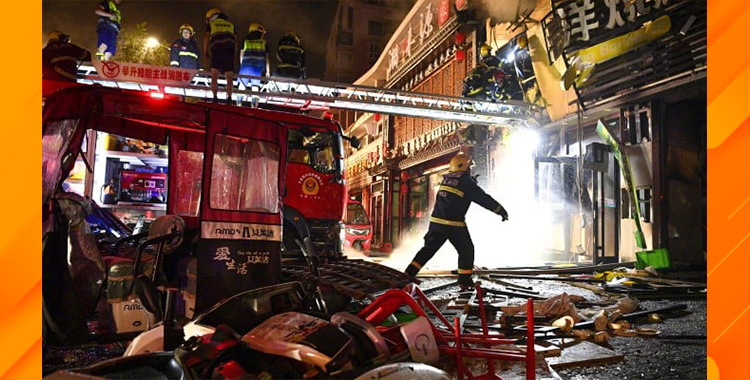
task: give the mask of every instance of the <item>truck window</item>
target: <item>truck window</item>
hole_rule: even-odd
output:
[[[215,209],[277,213],[279,209],[278,178],[280,151],[279,147],[269,142],[221,134],[217,134],[215,138],[210,191],[210,207]]]
[[[365,225],[370,223],[368,218],[362,205],[357,203],[350,203],[347,205],[346,224],[351,225]]]
[[[73,120],[65,120],[50,122],[44,130],[42,138],[42,155],[43,161],[42,165],[43,195],[43,202],[46,202],[53,194],[62,174],[62,162],[63,156],[67,150],[72,136],[78,125],[78,119]]]
[[[200,152],[180,150],[177,155],[177,167],[170,173],[177,176],[176,189],[171,189],[177,193],[175,197],[176,201],[174,212],[179,215],[188,216],[198,216],[201,194],[202,176],[204,153]]]
[[[333,132],[312,132],[308,137],[298,131],[290,129],[288,141],[288,162],[301,163],[310,165],[317,171],[324,173],[335,173],[340,170],[340,165],[336,157],[340,155],[337,140],[341,138]]]

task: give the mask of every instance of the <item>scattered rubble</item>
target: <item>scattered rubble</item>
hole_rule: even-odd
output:
[[[603,274],[587,274],[577,267],[575,276],[588,280],[586,287],[599,287],[603,292],[594,292],[576,281],[553,282],[546,273],[515,278],[483,277],[474,292],[457,292],[458,287],[451,275],[425,280],[423,289],[409,285],[403,290],[381,290],[389,281],[387,272],[375,273],[377,293],[353,298],[347,312],[333,315],[309,315],[303,310],[278,313],[261,321],[244,335],[231,338],[231,333],[222,331],[225,340],[244,342],[243,349],[274,358],[269,365],[284,367],[283,375],[309,378],[324,378],[334,375],[363,379],[378,378],[384,373],[393,373],[393,378],[414,378],[418,372],[426,379],[499,377],[503,379],[524,379],[528,368],[534,368],[536,379],[636,378],[678,378],[684,374],[692,375],[706,369],[704,364],[689,362],[687,371],[679,370],[675,350],[665,349],[680,344],[688,353],[705,352],[705,301],[669,301],[676,292],[688,291],[690,295],[706,294],[705,285],[656,277],[649,271],[636,272],[611,268]],[[44,355],[44,372],[87,365],[83,351],[46,349]],[[643,301],[609,289],[613,281],[624,287],[642,283],[652,287],[650,298],[663,293],[665,301]],[[233,371],[226,365],[212,375],[253,374],[239,362]],[[365,284],[346,278],[346,289],[365,293]],[[679,319],[690,317],[693,331],[681,332]],[[202,340],[184,343],[196,347],[212,341],[209,335]],[[654,364],[649,352],[653,350],[655,356],[664,358],[664,363]],[[430,344],[416,343],[421,335],[431,336]],[[102,359],[108,355],[103,351],[89,350]],[[270,369],[255,367],[255,376]],[[332,283],[344,278],[330,276]],[[646,289],[638,284],[637,291]],[[648,369],[640,368],[643,361]]]

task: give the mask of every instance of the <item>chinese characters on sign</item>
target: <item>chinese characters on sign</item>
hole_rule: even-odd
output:
[[[94,60],[93,63],[100,77],[113,80],[118,80],[143,83],[160,86],[188,86],[198,70],[184,69],[173,67],[157,66],[124,62]]]
[[[558,2],[554,12],[562,34],[562,48],[567,50],[588,46],[585,44],[598,34],[603,34],[633,24],[641,24],[646,21],[645,17],[656,18],[653,11],[662,10],[669,4],[670,0],[574,0],[566,2]],[[671,0],[673,3],[681,0]]]
[[[142,67],[138,68],[123,64],[121,72],[123,77],[134,77],[150,79],[161,79],[173,81],[188,81],[193,77],[187,71],[171,70],[166,68],[156,69]]]
[[[383,164],[384,154],[385,147],[381,144],[376,144],[371,147],[368,147],[366,151],[364,150],[357,153],[360,153],[350,159],[350,164],[347,164],[347,176],[352,177],[360,173],[364,172],[377,166]]]
[[[231,253],[229,247],[219,247],[214,255],[213,260],[224,263],[227,271],[238,273],[236,274],[244,275],[248,273],[248,264],[268,264],[270,259],[270,252],[266,251],[237,251],[233,258]]]
[[[434,0],[427,3],[425,7],[412,19],[408,21],[408,27],[405,28],[401,38],[388,51],[389,56],[387,74],[389,76],[398,69],[399,65],[406,59],[412,56],[434,33],[436,29],[435,23],[438,29],[444,25],[450,17],[450,9],[449,2],[445,0]],[[435,18],[436,7],[438,14]]]

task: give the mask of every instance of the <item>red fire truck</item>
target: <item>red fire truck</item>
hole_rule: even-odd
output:
[[[197,259],[193,289],[196,313],[238,292],[278,282],[281,274],[282,235],[288,237],[287,246],[301,241],[310,248],[340,254],[340,224],[346,200],[343,172],[342,140],[344,136],[339,125],[333,121],[296,114],[205,103],[187,103],[139,92],[92,86],[74,86],[46,95],[43,113],[43,219],[46,224],[43,253],[45,331],[63,341],[70,332],[83,327],[87,306],[82,305],[75,288],[75,270],[60,270],[68,267],[66,218],[57,201],[63,183],[79,155],[87,130],[100,131],[169,146],[167,198],[167,214],[185,222],[183,231],[176,222],[167,235],[181,241],[173,248]],[[150,270],[140,269],[141,258],[105,254],[104,261],[111,280],[121,274],[112,272],[113,265],[130,266],[130,276],[147,275],[152,282],[168,285],[162,264],[169,243],[156,237],[138,245],[138,255],[150,244],[155,252]],[[98,286],[107,286],[110,294],[117,294],[117,289],[110,289],[106,281],[97,281]]]

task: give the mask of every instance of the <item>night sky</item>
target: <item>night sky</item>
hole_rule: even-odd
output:
[[[120,7],[122,12],[123,28],[132,30],[135,24],[146,21],[149,34],[168,43],[179,37],[178,27],[186,21],[196,29],[196,37],[202,50],[202,38],[205,27],[204,15],[209,8],[217,7],[229,15],[229,20],[235,25],[239,39],[245,38],[249,24],[254,21],[262,23],[268,32],[265,38],[270,42],[272,71],[276,64],[275,51],[278,39],[286,32],[293,31],[299,35],[307,52],[307,72],[309,77],[322,78],[325,68],[325,53],[327,40],[337,4],[336,0],[315,1],[311,0],[246,0],[242,1],[164,0],[122,0]],[[94,52],[96,43],[96,26],[98,17],[94,12],[101,0],[45,0],[42,4],[43,21],[42,46],[46,43],[46,34],[52,30],[61,30],[71,35],[72,42],[88,49]]]

